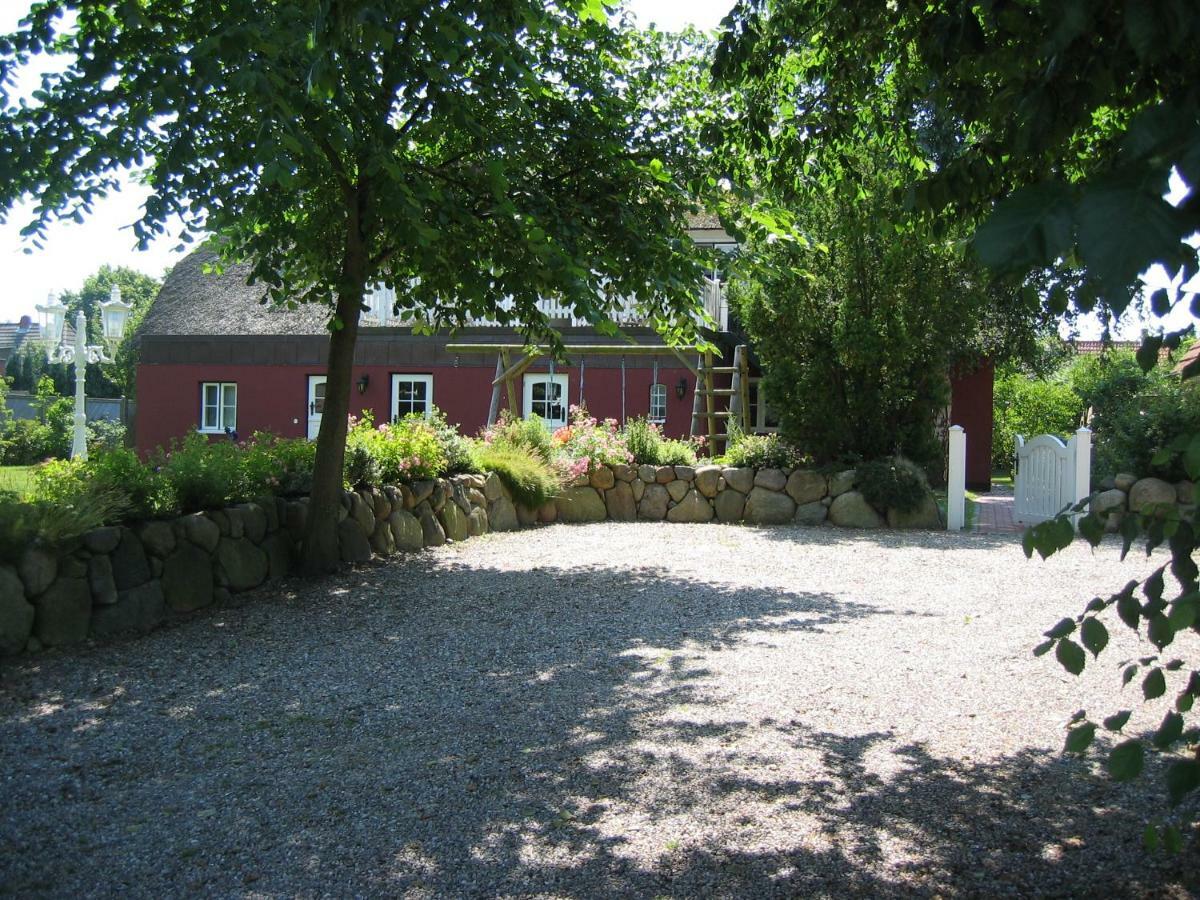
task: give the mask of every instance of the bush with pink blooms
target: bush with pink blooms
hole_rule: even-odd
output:
[[[551,437],[559,458],[566,462],[565,468],[570,478],[577,477],[603,465],[630,464],[633,458],[615,419],[598,420],[590,415],[584,405],[570,407],[570,423],[556,430]]]

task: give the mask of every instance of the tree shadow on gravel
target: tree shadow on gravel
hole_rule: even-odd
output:
[[[1138,795],[1094,777],[1084,764],[1030,751],[985,764],[938,757],[885,733],[836,734],[750,713],[712,675],[713,664],[738,665],[745,649],[770,647],[776,637],[848,628],[871,616],[903,615],[821,593],[723,588],[657,570],[545,565],[503,572],[418,558],[333,579],[130,642],[18,663],[6,671],[0,702],[0,763],[6,774],[0,828],[0,882],[12,893],[53,895],[296,894],[451,896],[738,896],[1087,893],[1113,848],[1139,832]],[[1130,893],[1181,880],[1188,862],[1168,860],[1143,869],[1111,872],[1105,890]],[[1061,789],[1063,805],[1049,810],[1030,801]]]

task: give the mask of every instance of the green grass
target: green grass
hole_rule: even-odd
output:
[[[11,491],[16,493],[20,496],[24,496],[32,490],[34,466],[0,466],[0,491]]]
[[[964,531],[971,531],[975,526],[978,516],[978,505],[976,501],[977,495],[970,491],[966,491],[964,505]],[[938,505],[943,522],[947,521],[947,492],[944,488],[932,491]]]

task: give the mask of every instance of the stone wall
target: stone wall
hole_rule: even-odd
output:
[[[1194,484],[1189,481],[1182,481],[1175,484],[1154,477],[1140,478],[1131,474],[1120,474],[1101,483],[1101,491],[1093,497],[1090,506],[1091,513],[1104,520],[1106,529],[1111,532],[1118,530],[1122,515],[1128,511],[1151,514],[1175,507],[1181,516],[1190,516],[1195,510]]]
[[[497,475],[462,475],[387,488],[344,492],[337,528],[342,560],[350,564],[440,545],[493,531],[508,531],[542,522],[650,521],[820,525],[825,523],[849,527],[942,527],[933,497],[915,515],[875,509],[856,491],[854,470],[830,474],[799,470],[709,467],[604,466],[579,479],[538,511],[516,505]],[[232,597],[292,571],[308,515],[308,500],[273,499],[166,520],[98,528],[56,551],[31,546],[16,565],[0,565],[0,656],[152,629],[170,618],[231,602]]]

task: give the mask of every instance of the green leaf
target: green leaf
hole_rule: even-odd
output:
[[[1132,739],[1117,745],[1110,751],[1106,764],[1106,768],[1110,776],[1115,780],[1121,782],[1132,780],[1140,774],[1144,765],[1144,747],[1140,741]]]
[[[1071,753],[1082,753],[1090,746],[1095,737],[1096,727],[1094,723],[1087,722],[1074,728],[1069,731],[1065,741],[1064,752]]]
[[[1080,639],[1084,646],[1096,657],[1105,647],[1109,640],[1109,635],[1105,626],[1097,619],[1093,617],[1085,619],[1081,628]]]
[[[1021,269],[1036,265],[1048,265],[1068,251],[1072,243],[1072,223],[1071,194],[1066,185],[1050,182],[1020,188],[1001,202],[977,230],[974,240],[975,251],[983,264],[995,270]]]
[[[1160,649],[1171,643],[1175,636],[1175,630],[1166,616],[1160,613],[1150,617],[1148,629],[1148,637],[1153,644]]]
[[[1070,618],[1064,618],[1049,630],[1044,633],[1046,637],[1053,639],[1061,638],[1070,634],[1075,630],[1076,624],[1074,620]]]
[[[1165,749],[1178,740],[1182,734],[1184,725],[1183,717],[1177,711],[1170,711],[1166,715],[1152,739],[1154,746],[1160,749]]]
[[[1142,686],[1142,690],[1144,699],[1151,700],[1161,696],[1165,693],[1166,688],[1165,677],[1161,669],[1155,668],[1143,679]]]
[[[1171,806],[1177,806],[1187,794],[1200,788],[1200,762],[1193,760],[1179,760],[1172,763],[1168,768],[1166,774],[1166,781],[1168,792],[1168,799]]]
[[[1081,518],[1078,524],[1079,532],[1092,547],[1098,546],[1102,540],[1104,535],[1104,523],[1096,516],[1092,515],[1088,515]]]
[[[1123,710],[1107,717],[1103,721],[1103,726],[1110,731],[1119,732],[1129,720],[1131,714],[1131,710]]]
[[[1086,655],[1080,646],[1069,639],[1064,638],[1058,642],[1056,649],[1056,658],[1065,669],[1072,674],[1079,675],[1084,669],[1086,662]]]

